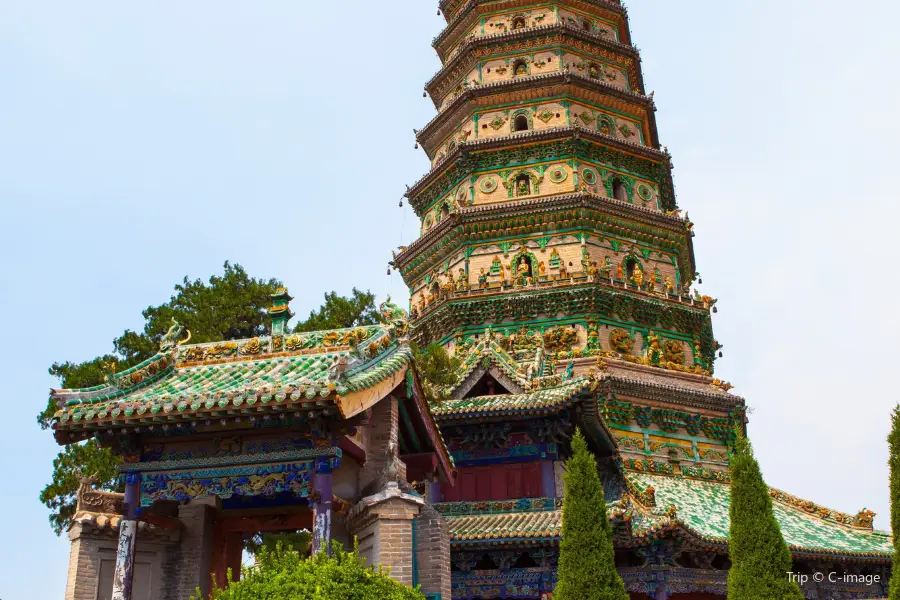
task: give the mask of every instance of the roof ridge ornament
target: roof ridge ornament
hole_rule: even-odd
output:
[[[191,338],[191,332],[182,325],[172,316],[172,324],[160,341],[160,353],[164,353],[188,342]],[[186,331],[187,337],[179,341],[179,339]]]

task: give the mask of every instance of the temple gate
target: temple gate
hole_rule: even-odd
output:
[[[426,577],[436,593],[449,592],[449,575],[414,569],[413,549],[400,555],[388,551],[394,539],[410,539],[418,515],[427,508],[426,489],[431,483],[452,485],[455,471],[411,366],[405,312],[386,302],[381,308],[384,325],[290,335],[284,326],[290,314],[286,289],[273,296],[272,334],[267,337],[199,345],[178,343],[190,335],[174,323],[156,356],[133,368],[109,377],[106,386],[53,392],[60,405],[55,431],[60,444],[94,437],[125,459],[120,469],[127,485],[124,496],[93,491],[88,483],[81,488],[71,564],[90,564],[101,552],[85,523],[115,523],[119,535],[110,587],[102,569],[94,586],[77,568],[66,595],[69,599],[187,598],[198,587],[206,594],[212,580],[224,587],[228,571],[237,580],[247,538],[262,533],[310,531],[312,552],[329,551],[332,538],[350,546],[354,536],[360,540],[360,551],[371,563],[391,566],[393,575],[408,585]],[[134,571],[155,536],[164,535],[165,543],[154,551],[149,568],[160,576],[147,579],[142,568]],[[428,518],[419,526],[428,529]]]

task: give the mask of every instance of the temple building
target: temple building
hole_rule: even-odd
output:
[[[633,600],[714,600],[726,596],[730,494],[728,458],[735,427],[747,425],[746,402],[712,374],[719,349],[711,327],[717,299],[697,293],[692,223],[675,202],[671,157],[660,145],[652,96],[646,92],[625,9],[615,0],[443,0],[439,7],[448,24],[433,42],[443,66],[425,86],[439,114],[416,133],[432,169],[406,193],[421,222],[421,236],[392,259],[410,290],[409,311],[387,302],[381,306],[383,325],[310,333],[290,333],[290,296],[282,289],[273,298],[270,336],[190,346],[188,333],[175,322],[156,356],[92,389],[56,390],[55,438],[62,445],[94,438],[124,458],[125,496],[82,488],[73,529],[67,600],[182,599],[239,566],[246,537],[259,533],[309,529],[315,551],[356,538],[363,556],[391,567],[392,577],[420,587],[430,600],[551,599],[560,542],[564,463],[575,427],[583,430],[598,461],[615,535],[616,563]],[[890,534],[873,529],[873,512],[842,513],[771,488],[776,518],[793,555],[794,571],[879,575],[883,586],[812,579],[803,587],[808,599],[886,596],[892,550]],[[442,345],[460,361],[456,384],[437,391],[418,376],[410,343]],[[428,403],[436,391],[446,400]]]

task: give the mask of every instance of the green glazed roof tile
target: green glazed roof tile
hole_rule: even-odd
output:
[[[437,418],[444,417],[457,416],[486,413],[500,413],[522,411],[546,411],[565,405],[581,392],[589,388],[593,382],[587,378],[579,378],[558,386],[520,394],[512,394],[472,397],[455,400],[447,400],[438,405],[433,407],[433,412]]]
[[[210,356],[208,348],[216,348],[215,344],[179,347],[176,360],[172,355],[157,355],[134,368],[114,376],[112,384],[76,390],[55,390],[51,396],[65,405],[55,416],[62,428],[75,422],[82,424],[99,419],[175,415],[200,409],[246,408],[258,402],[291,401],[319,402],[336,394],[342,395],[374,385],[405,368],[411,360],[412,353],[408,346],[398,344],[382,326],[364,328],[366,338],[357,351],[331,346],[305,347],[293,352],[264,353],[257,348],[255,355],[243,356],[235,349],[226,359],[212,353],[216,365],[192,359],[197,356]],[[237,350],[252,342],[268,347],[269,340],[243,340],[227,343]],[[338,362],[347,362],[342,374],[330,369]],[[335,332],[313,332],[318,339],[350,330]]]
[[[675,505],[677,521],[703,538],[712,541],[727,542],[730,527],[729,512],[731,488],[728,484],[630,472],[625,474],[640,491],[650,486],[654,487],[657,511],[663,511],[671,505]],[[773,511],[786,542],[794,550],[850,555],[889,555],[893,551],[890,537],[870,529],[849,526],[823,519],[796,506],[776,500],[773,504]],[[660,525],[665,518],[661,515],[648,514],[640,515],[640,511],[635,511],[636,518],[633,527],[649,529]]]

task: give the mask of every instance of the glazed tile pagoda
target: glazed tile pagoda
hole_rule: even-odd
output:
[[[583,430],[598,461],[615,536],[616,564],[633,600],[712,600],[726,597],[730,489],[728,459],[735,428],[747,424],[745,401],[713,373],[720,346],[711,328],[717,300],[697,292],[692,223],[676,204],[670,156],[660,145],[653,101],[645,88],[625,9],[616,0],[443,0],[439,7],[448,24],[433,43],[443,66],[425,86],[438,112],[416,135],[432,167],[406,194],[421,221],[421,235],[392,260],[410,289],[409,311],[387,302],[381,306],[382,324],[334,331],[292,333],[287,289],[273,295],[269,336],[189,345],[190,333],[174,322],[155,356],[93,388],[51,392],[59,406],[53,429],[60,445],[95,439],[121,457],[125,495],[97,491],[85,480],[74,517],[67,600],[156,600],[185,597],[238,567],[246,539],[260,533],[311,531],[313,553],[355,538],[364,557],[391,567],[391,576],[420,588],[429,600],[549,599],[554,588],[561,530],[562,474],[574,428]],[[829,572],[889,577],[892,550],[890,534],[874,530],[872,512],[842,513],[771,488],[774,510],[798,573]],[[443,345],[459,362],[456,383],[438,391],[418,377],[411,343]],[[887,595],[879,585],[808,581],[806,598],[872,598]]]
[[[438,342],[461,360],[458,384],[444,391],[449,400],[431,408],[458,469],[455,486],[443,485],[437,509],[450,523],[453,599],[549,597],[553,590],[560,529],[563,463],[574,427],[584,429],[599,460],[616,536],[617,565],[633,598],[724,598],[728,566],[729,449],[735,426],[746,423],[745,402],[712,374],[719,349],[710,321],[717,300],[697,292],[692,223],[676,204],[670,155],[660,145],[652,94],[647,94],[624,7],[614,0],[523,1],[519,0],[447,0],[439,5],[448,25],[433,42],[443,66],[425,86],[438,112],[416,135],[431,162],[431,169],[406,195],[421,220],[421,236],[393,260],[411,290],[411,337],[421,345]],[[878,574],[887,582],[891,548],[889,535],[872,530],[873,513],[842,514],[772,489],[775,513],[800,573],[829,570]],[[883,594],[881,588],[827,583],[807,586],[808,598],[870,598]]]

